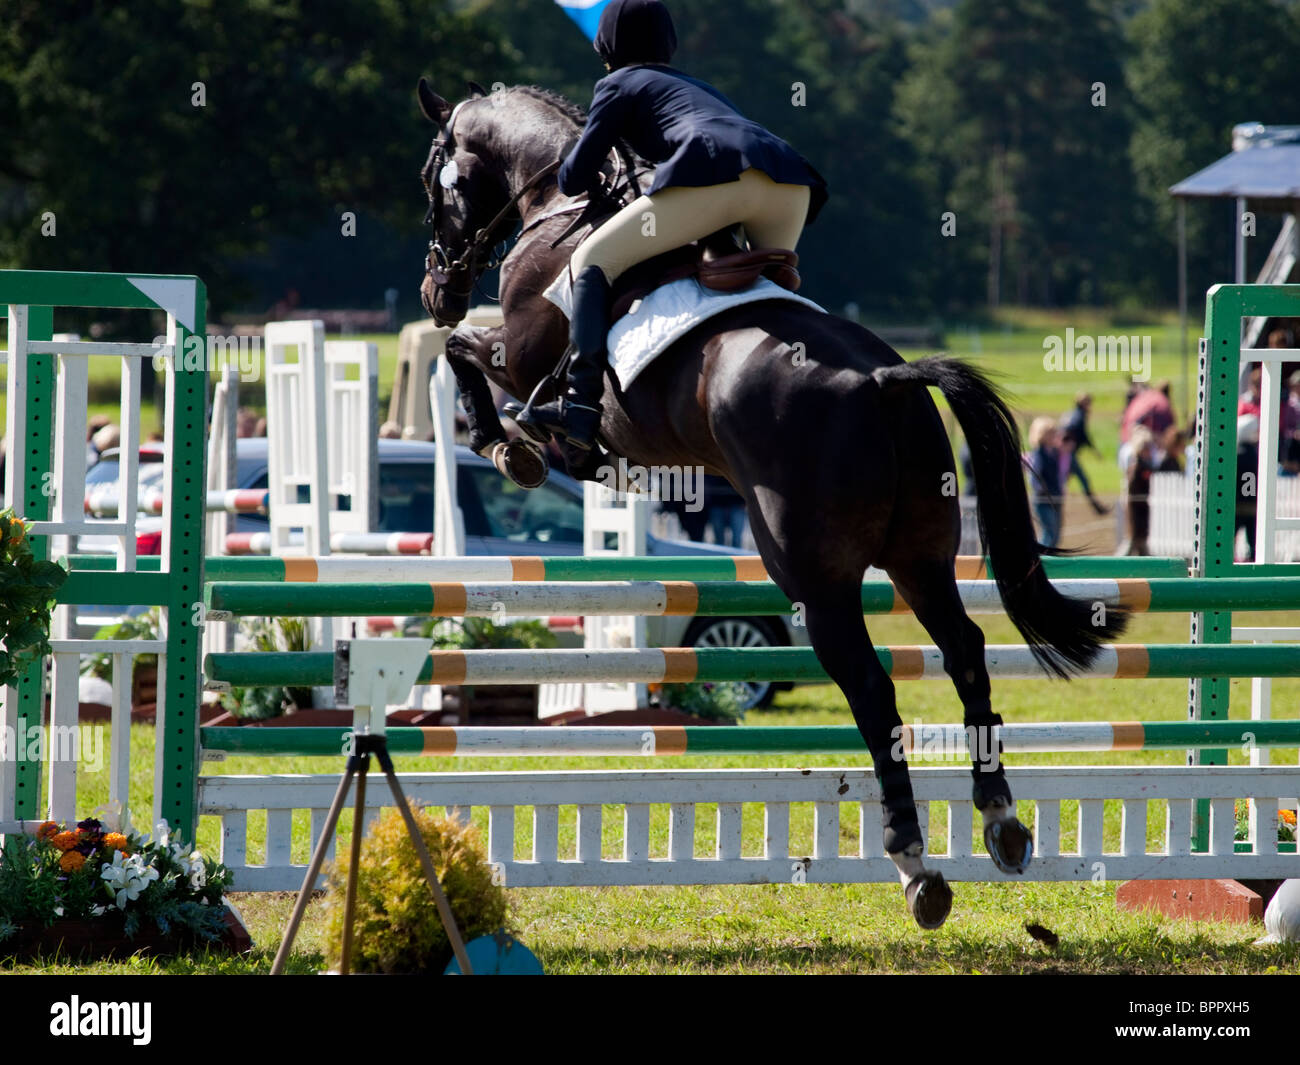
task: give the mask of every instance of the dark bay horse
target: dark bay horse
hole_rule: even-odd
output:
[[[1045,577],[1030,516],[1015,420],[984,375],[957,360],[932,356],[908,364],[883,341],[855,323],[788,301],[771,300],[733,308],[682,337],[624,391],[607,371],[601,439],[606,450],[640,466],[695,466],[725,477],[742,494],[766,571],[792,603],[802,604],[812,645],[823,667],[844,693],[874,762],[882,796],[885,848],[898,867],[910,911],[923,928],[939,927],[950,910],[952,894],[941,873],[923,866],[923,845],[906,762],[895,750],[901,724],[890,677],[872,650],[859,598],[864,572],[871,564],[884,569],[939,648],[961,701],[972,751],[989,751],[987,729],[1002,722],[992,709],[983,635],[963,609],[953,571],[960,527],[954,460],[940,415],[926,386],[939,387],[968,439],[978,488],[978,518],[1004,608],[1046,670],[1062,677],[1092,660],[1101,643],[1122,631],[1126,618],[1114,610],[1098,625],[1089,604],[1061,596]],[[580,202],[559,193],[552,169],[578,137],[585,116],[574,105],[544,90],[523,86],[472,95],[454,108],[421,81],[419,103],[439,130],[424,171],[434,237],[421,293],[426,307],[440,325],[462,323],[476,278],[488,267],[503,226],[523,230],[501,266],[502,328],[456,328],[445,346],[465,403],[474,451],[495,455],[503,472],[535,478],[528,443],[508,441],[486,379],[523,401],[552,370],[567,346],[567,321],[542,293],[564,268],[583,231],[551,246],[574,222]],[[1032,835],[1018,820],[1000,757],[973,763],[974,802],[983,815],[985,844],[1000,870],[1023,873],[1032,855]],[[625,169],[613,152],[606,168],[612,186]]]

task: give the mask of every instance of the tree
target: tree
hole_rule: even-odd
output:
[[[1152,219],[1151,250],[1157,261],[1174,262],[1176,206],[1168,187],[1230,152],[1232,126],[1249,121],[1284,123],[1300,121],[1300,78],[1296,72],[1296,57],[1300,52],[1300,9],[1270,0],[1155,0],[1148,9],[1135,17],[1130,28],[1134,51],[1128,73],[1139,109],[1131,150],[1138,183]],[[1188,210],[1189,289],[1202,292],[1213,283],[1230,279],[1234,255],[1231,207],[1223,205],[1213,210]],[[1169,268],[1162,295],[1173,294],[1173,271]]]
[[[199,274],[214,300],[229,305],[247,291],[238,263],[266,250],[273,238],[330,229],[337,235],[340,262],[352,251],[341,232],[343,211],[367,212],[409,235],[418,235],[424,207],[418,177],[431,130],[417,110],[413,87],[423,72],[448,85],[501,61],[500,43],[447,0],[361,0],[325,5],[287,0],[272,5],[250,1],[216,5],[195,0],[141,0],[125,6],[102,1],[89,6],[68,2],[11,3],[0,43],[0,105],[9,120],[0,168],[0,261],[11,267]],[[40,218],[53,211],[58,235],[41,236]]]
[[[1124,42],[1115,20],[1091,0],[962,0],[937,37],[917,44],[911,70],[899,95],[899,115],[921,157],[938,163],[933,210],[954,212],[961,246],[947,256],[961,275],[952,279],[954,293],[970,301],[979,287],[971,268],[977,259],[984,264],[983,288],[992,306],[1002,299],[1050,304],[1099,300],[1105,285],[1124,278],[1135,192],[1126,152],[1131,127],[1122,65]]]

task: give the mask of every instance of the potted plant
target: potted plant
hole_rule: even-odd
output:
[[[659,707],[678,711],[697,719],[696,723],[707,723],[729,725],[739,724],[745,716],[745,703],[748,692],[744,685],[721,682],[703,682],[684,684],[665,684],[652,686],[651,692]]]
[[[221,696],[222,707],[242,721],[263,721],[312,708],[312,693],[310,688],[259,687],[233,688]],[[310,623],[306,618],[294,617],[275,618],[247,618],[240,622],[239,636],[246,649],[262,652],[289,651],[307,651],[311,649]]]
[[[541,620],[525,619],[499,624],[487,618],[467,617],[447,620],[430,619],[421,626],[420,636],[433,639],[436,648],[465,650],[497,648],[546,649],[557,645],[556,637]],[[537,722],[538,690],[532,686],[478,684],[443,687],[443,714],[455,714],[459,724],[529,725]]]
[[[67,578],[66,571],[56,563],[37,560],[31,551],[26,524],[9,509],[0,511],[0,688],[14,683],[32,664],[51,652],[49,637],[50,618],[57,591]]]
[[[27,957],[57,953],[83,959],[121,956],[136,953],[173,954],[204,945],[245,950],[252,948],[241,922],[223,900],[231,877],[228,868],[178,840],[162,824],[153,840],[132,831],[113,831],[112,824],[91,818],[70,827],[53,822],[42,823],[33,836],[9,834],[0,855],[0,956]]]

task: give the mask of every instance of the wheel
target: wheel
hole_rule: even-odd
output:
[[[778,637],[769,625],[758,618],[698,618],[687,631],[682,644],[699,649],[767,647],[786,646],[786,641]],[[771,704],[778,686],[775,682],[738,682],[738,686],[748,690],[750,696],[743,701],[744,709],[765,708]]]

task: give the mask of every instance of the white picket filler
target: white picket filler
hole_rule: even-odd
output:
[[[403,774],[402,785],[409,799],[470,819],[475,808],[487,808],[489,860],[507,887],[897,882],[897,870],[883,851],[878,787],[871,768],[796,769],[606,770]],[[926,863],[954,881],[1092,881],[1101,862],[1109,881],[1136,879],[1284,878],[1297,875],[1300,857],[1277,850],[1276,825],[1241,852],[1234,845],[1236,798],[1249,797],[1267,810],[1294,785],[1294,769],[1244,767],[1127,767],[1055,766],[1007,770],[1023,816],[1031,805],[1036,838],[1034,860],[1023,877],[999,873],[987,855],[973,853],[976,825],[968,768],[912,768],[912,777],[922,832],[927,833],[932,803],[947,803],[947,843],[927,854]],[[293,811],[309,810],[313,844],[318,837],[338,781],[337,775],[247,776],[200,776],[200,812],[222,818],[223,860],[233,870],[236,891],[292,890],[302,882],[306,866],[288,861]],[[248,811],[267,809],[266,863],[248,862]],[[1191,809],[1200,798],[1210,800],[1210,849],[1200,854],[1191,849]],[[577,807],[576,852],[573,858],[559,857],[561,808]],[[1105,847],[1103,827],[1106,800],[1122,803],[1123,822],[1118,850]],[[813,806],[811,849],[791,834],[791,803]],[[666,855],[650,853],[651,811],[666,810],[670,833]],[[617,856],[606,857],[602,821],[610,805],[622,826]],[[1064,849],[1062,802],[1077,801],[1075,847]],[[695,852],[696,820],[713,823],[714,844],[705,855]],[[386,783],[375,779],[367,793],[367,810],[392,805]],[[756,849],[744,844],[744,807],[752,809],[750,829],[761,841]],[[840,825],[846,817],[856,828],[856,843],[842,847]],[[1149,839],[1148,818],[1164,824],[1163,839]]]
[[[1156,472],[1151,475],[1149,491],[1150,524],[1148,546],[1153,556],[1190,557],[1193,545],[1195,512],[1194,477],[1189,472]]]

